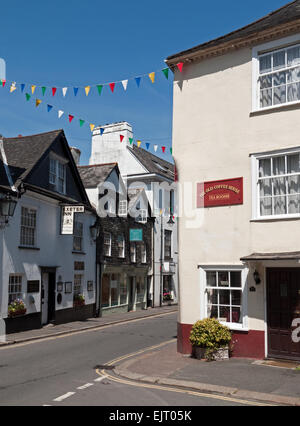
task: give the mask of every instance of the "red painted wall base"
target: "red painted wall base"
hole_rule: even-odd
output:
[[[261,359],[265,359],[265,333],[262,331],[251,331],[246,332],[240,331],[234,331],[232,340],[233,344],[233,357],[239,357]],[[189,338],[192,327],[192,325],[188,324],[182,324],[178,323],[177,346],[178,352],[184,354],[192,354],[192,347],[189,341]]]

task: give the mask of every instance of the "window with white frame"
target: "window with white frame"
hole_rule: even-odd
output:
[[[74,252],[75,251],[79,251],[79,252],[83,250],[83,223],[76,221],[75,220],[74,224],[73,247]]]
[[[130,245],[130,259],[132,263],[135,263],[136,261],[136,244],[135,242],[131,242]]]
[[[253,157],[255,161],[255,168],[253,172],[257,175],[256,193],[257,207],[255,216],[258,218],[275,217],[282,217],[300,215],[300,150],[291,152],[263,156]]]
[[[172,231],[168,230],[165,230],[164,233],[164,258],[167,259],[171,259],[172,257]]]
[[[143,241],[143,243],[141,243],[141,263],[147,263],[147,254],[146,245]]]
[[[138,216],[137,214],[135,221],[136,219],[136,222],[144,224],[147,223],[147,210],[145,209],[140,209],[142,210],[138,210]]]
[[[127,216],[128,205],[127,200],[120,200],[119,203],[119,213],[118,211],[119,216]]]
[[[118,248],[118,257],[120,258],[124,258],[125,256],[125,240],[124,235],[119,235],[118,238],[117,242]]]
[[[60,193],[65,193],[66,179],[66,165],[54,158],[50,158],[49,182],[54,186],[56,191]]]
[[[215,318],[224,323],[239,324],[243,324],[243,301],[242,270],[211,270],[205,272],[206,277],[205,284],[207,297],[206,310],[207,308],[206,316],[209,318]]]
[[[111,256],[111,234],[109,233],[104,233],[104,256]]]
[[[258,104],[260,109],[300,101],[300,44],[299,44],[267,52],[263,54],[258,55],[258,89],[259,99]]]
[[[21,220],[20,245],[22,246],[31,247],[35,247],[36,243],[36,210],[34,209],[29,208],[25,207],[21,207]]]
[[[17,274],[11,274],[9,277],[8,296],[8,305],[9,305],[18,299],[22,299],[23,295],[22,290],[22,276],[21,274],[15,275]]]
[[[83,275],[81,274],[75,274],[74,277],[74,295],[78,295],[82,293],[82,289]]]

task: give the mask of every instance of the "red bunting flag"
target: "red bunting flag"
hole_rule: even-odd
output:
[[[116,83],[110,83],[109,85],[112,92],[114,92],[115,84]]]
[[[52,95],[55,96],[57,89],[58,88],[53,87],[52,90]]]
[[[122,143],[124,139],[124,136],[122,135],[120,135],[120,142]]]
[[[5,87],[6,81],[7,80],[2,80],[2,86]]]
[[[162,150],[164,154],[165,153],[166,147],[162,146]]]
[[[181,62],[177,64],[177,66],[180,72],[182,72],[183,67],[184,63],[182,62]]]
[[[74,116],[70,115],[69,116],[69,122],[71,123],[74,118]]]

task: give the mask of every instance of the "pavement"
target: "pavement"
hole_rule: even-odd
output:
[[[114,373],[118,376],[143,383],[150,383],[207,393],[263,402],[267,404],[300,406],[300,371],[296,363],[264,361],[256,361],[252,359],[242,359],[234,358],[225,361],[213,362],[200,361],[188,356],[177,353],[176,342],[169,342],[149,351],[145,351],[122,362],[115,365]]]
[[[175,305],[166,306],[155,308],[151,308],[134,312],[112,314],[99,318],[92,318],[82,321],[77,321],[59,325],[48,325],[40,329],[27,331],[6,335],[6,342],[0,342],[0,347],[4,346],[45,339],[52,337],[74,334],[89,330],[101,328],[109,325],[120,324],[145,318],[159,316],[159,315],[173,312],[177,312],[179,306]]]

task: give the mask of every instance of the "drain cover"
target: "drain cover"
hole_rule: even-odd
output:
[[[115,366],[105,365],[98,365],[94,367],[94,369],[98,369],[110,371],[115,369]]]

